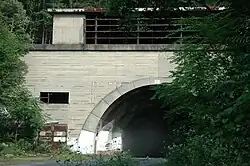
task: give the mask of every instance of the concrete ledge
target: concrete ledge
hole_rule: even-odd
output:
[[[98,45],[90,44],[86,44],[85,46],[85,50],[89,50],[89,51],[93,50],[102,51],[137,51],[162,51],[163,49],[166,50],[174,50],[179,49],[180,45],[178,44],[96,44]]]
[[[84,45],[82,44],[34,44],[30,49],[30,51],[83,51],[84,49]]]
[[[86,45],[82,44],[35,44],[31,49],[30,47],[30,51],[164,51],[162,50],[167,51],[179,50],[181,45],[179,44],[132,44],[85,44]]]

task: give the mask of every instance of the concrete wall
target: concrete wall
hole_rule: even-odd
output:
[[[27,86],[31,91],[38,98],[41,91],[58,92],[70,92],[70,104],[65,104],[61,105],[57,104],[41,104],[45,111],[51,115],[52,120],[57,120],[61,123],[67,123],[69,126],[69,137],[77,137],[87,117],[96,104],[111,91],[123,83],[143,78],[169,76],[169,70],[173,69],[173,65],[169,63],[168,57],[172,56],[173,52],[121,52],[109,51],[103,52],[93,51],[89,52],[85,51],[80,52],[60,51],[47,52],[45,51],[33,51],[25,56],[25,61],[29,67],[29,71],[26,77],[26,82]]]
[[[84,20],[85,16],[83,15],[74,15],[64,14],[60,14],[58,15],[54,15],[53,20],[53,44],[84,44],[84,34],[85,36],[84,27],[85,24]]]

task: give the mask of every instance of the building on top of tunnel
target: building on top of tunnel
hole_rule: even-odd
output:
[[[152,149],[156,150],[152,141],[159,142],[162,137],[161,131],[153,131],[151,126],[160,125],[155,122],[160,122],[158,115],[152,115],[150,110],[160,110],[159,105],[149,100],[152,95],[149,87],[152,85],[157,85],[171,81],[170,75],[175,66],[170,60],[174,53],[182,43],[181,39],[186,37],[195,32],[185,30],[185,25],[175,21],[180,18],[188,15],[190,12],[194,14],[199,15],[200,10],[196,12],[193,10],[174,11],[171,15],[171,19],[165,19],[159,16],[152,17],[152,11],[143,12],[144,16],[132,20],[132,27],[125,24],[121,24],[121,18],[104,15],[107,10],[103,9],[87,8],[89,9],[51,9],[47,10],[53,15],[53,27],[47,29],[42,42],[34,44],[30,51],[24,58],[24,60],[28,67],[28,72],[26,76],[26,85],[35,97],[39,99],[41,108],[49,115],[51,121],[55,121],[68,126],[68,143],[74,145],[75,150],[79,150],[83,153],[96,153],[99,149],[112,148],[120,149],[121,132],[124,131],[116,129],[118,124],[122,129],[127,129],[124,136],[125,144],[121,143],[125,149],[131,149],[135,144],[144,143],[145,140],[149,141],[146,145],[152,145]],[[159,135],[156,140],[150,137],[146,140],[139,134],[144,132],[145,128],[137,128],[135,127],[147,122],[150,129],[147,135]],[[142,152],[134,149],[139,154],[151,154],[150,149],[146,149]],[[151,116],[155,117],[153,122]],[[131,139],[134,135],[136,139]],[[163,147],[160,143],[158,147]],[[111,143],[109,147],[105,146]]]
[[[191,36],[194,32],[185,28],[187,25],[179,22],[177,20],[192,16],[198,19],[206,13],[216,12],[225,9],[223,8],[216,8],[212,11],[207,12],[206,8],[199,7],[201,8],[181,8],[171,11],[168,16],[164,17],[151,9],[152,8],[142,8],[134,9],[140,12],[140,16],[131,19],[129,24],[125,22],[122,18],[109,15],[107,10],[103,8],[91,8],[69,9],[48,9],[48,12],[53,15],[53,28],[47,30],[44,39],[43,44],[50,44],[57,45],[59,44],[84,45],[84,50],[93,49],[93,45],[109,45],[113,44],[140,45],[155,45],[156,49],[160,49],[156,46],[160,46],[168,44],[181,44],[183,38]],[[151,47],[147,49],[154,49]]]

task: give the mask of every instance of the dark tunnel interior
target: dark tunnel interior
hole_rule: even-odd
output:
[[[106,112],[103,117],[103,121],[107,123],[115,119],[114,125],[122,129],[122,147],[123,151],[129,151],[129,153],[135,157],[162,157],[166,155],[165,143],[168,139],[168,128],[164,120],[164,113],[167,108],[162,106],[161,102],[157,100],[152,98],[155,93],[151,86],[146,86],[134,90],[124,95],[115,102],[111,106]]]

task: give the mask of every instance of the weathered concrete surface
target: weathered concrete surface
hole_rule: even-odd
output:
[[[29,49],[32,51],[84,51],[82,50],[89,51],[164,51],[175,51],[180,49],[181,45],[179,44],[139,44],[141,45],[135,44],[88,44],[35,44]]]
[[[35,97],[39,97],[39,93],[44,91],[51,92],[70,92],[70,104],[42,104],[42,106],[47,113],[51,115],[52,120],[57,120],[61,123],[65,123],[69,125],[69,137],[78,137],[84,123],[90,113],[97,105],[100,101],[98,107],[102,107],[99,111],[95,110],[91,113],[97,115],[94,120],[99,119],[102,113],[101,111],[105,111],[105,103],[112,101],[119,95],[125,93],[126,89],[130,90],[143,84],[142,80],[160,77],[165,77],[169,75],[174,66],[169,62],[168,57],[172,56],[173,52],[138,52],[134,51],[126,52],[112,51],[108,52],[88,51],[81,52],[69,51],[32,51],[23,58],[29,67],[29,71],[26,77],[26,84]],[[113,91],[113,93],[107,96],[106,95]],[[129,88],[133,83],[133,87]],[[115,90],[118,89],[119,93]]]
[[[32,45],[32,48],[31,46],[30,51],[81,51],[85,50],[85,45],[83,44],[34,44],[36,45]]]
[[[84,15],[74,14],[69,15],[67,14],[58,14],[53,16],[53,44],[84,44],[85,42],[85,34],[84,30],[85,20],[85,16]]]

